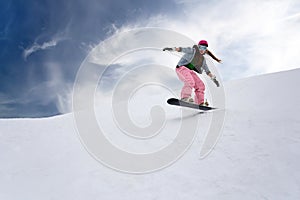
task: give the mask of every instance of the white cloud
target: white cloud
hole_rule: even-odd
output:
[[[209,49],[213,51],[217,57],[221,58],[224,64],[217,66],[224,80],[236,79],[254,75],[290,69],[299,67],[300,59],[297,55],[300,44],[300,39],[298,39],[299,31],[298,14],[290,12],[291,8],[295,9],[295,1],[240,1],[226,0],[215,3],[204,1],[188,1],[180,0],[178,2],[182,8],[182,13],[172,13],[172,18],[168,13],[157,15],[147,19],[142,19],[132,22],[121,27],[112,26],[112,40],[103,41],[100,45],[95,48],[93,53],[89,55],[89,64],[97,64],[103,68],[119,55],[124,50],[143,45],[146,47],[151,42],[162,46],[167,45],[174,46],[163,41],[171,41],[161,36],[148,34],[134,35],[125,42],[119,33],[141,27],[158,27],[176,31],[188,37],[197,42],[201,39],[205,39],[209,41]],[[110,83],[127,68],[124,67],[119,69],[115,67],[113,72],[107,76]],[[135,64],[139,64],[140,59],[133,59],[127,55],[127,59],[120,60],[114,64],[128,64],[130,60]],[[94,74],[93,70],[85,75],[87,82],[98,74],[98,67]],[[152,60],[160,64],[169,63],[162,58],[159,62],[155,56]],[[146,59],[151,54],[147,52],[146,56],[134,54],[135,57]],[[135,76],[133,81],[129,85],[142,80],[139,76]],[[179,41],[175,45],[184,45],[186,41]],[[171,68],[175,65],[168,60]],[[145,39],[141,41],[141,35],[145,35]],[[156,76],[152,74],[147,74],[150,78]],[[91,70],[97,67],[90,66]],[[120,37],[113,37],[118,34]],[[164,80],[166,76],[159,81]]]
[[[207,39],[209,42],[209,48],[219,57],[223,60],[224,64],[218,66],[225,80],[245,77],[260,74],[298,68],[300,64],[300,58],[298,55],[300,43],[300,29],[299,12],[294,12],[300,9],[300,5],[296,0],[284,1],[260,1],[256,0],[242,1],[227,0],[210,2],[206,1],[199,1],[181,0],[176,2],[182,7],[182,12],[177,13],[171,17],[167,15],[157,15],[144,21],[140,21],[120,28],[119,31],[141,26],[160,27],[170,29],[181,33],[191,38],[196,42],[201,39]],[[180,40],[177,44],[180,45]]]
[[[20,103],[24,104],[36,102],[40,105],[47,105],[51,103],[51,102],[55,102],[57,110],[61,113],[66,113],[71,112],[72,98],[72,84],[66,81],[64,75],[63,70],[62,72],[63,67],[61,64],[54,62],[48,62],[44,64],[47,71],[46,75],[46,80],[37,84],[37,82],[34,77],[29,76],[28,79],[31,80],[30,86],[31,84],[30,90],[28,90]]]
[[[47,42],[45,42],[41,44],[36,43],[36,42],[31,46],[25,49],[24,48],[23,54],[23,58],[26,60],[28,56],[32,55],[31,54],[41,50],[45,50],[50,48],[53,47],[54,47],[63,39],[59,38],[55,38]]]
[[[45,97],[45,102],[49,98],[53,99],[55,101],[56,105],[57,108],[60,113],[64,113],[71,112],[72,106],[72,88],[71,83],[66,82],[62,68],[64,67],[57,63],[53,62],[48,62],[50,63],[46,63],[47,71],[48,71],[47,76],[46,88],[49,88],[46,90],[50,93]],[[45,89],[45,87],[42,88]]]
[[[31,54],[32,54],[38,51],[45,50],[52,48],[56,46],[62,41],[69,39],[70,31],[70,27],[73,21],[72,17],[65,26],[63,30],[60,30],[52,36],[50,40],[42,42],[37,42],[42,38],[44,37],[44,33],[43,33],[36,37],[36,38],[34,43],[28,47],[24,48],[23,53],[23,57],[25,61]]]

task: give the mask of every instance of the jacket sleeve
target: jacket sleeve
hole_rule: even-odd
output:
[[[205,71],[207,75],[210,73],[211,73],[206,63],[206,62],[205,58],[202,66],[202,67],[204,71]]]
[[[194,50],[193,48],[189,47],[180,47],[179,46],[180,50],[179,52],[188,53],[189,54],[193,54]]]

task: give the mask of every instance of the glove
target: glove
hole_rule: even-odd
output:
[[[211,78],[212,80],[216,85],[218,88],[220,86],[218,81],[217,80],[215,75],[214,74]]]
[[[173,48],[172,48],[167,47],[162,50],[164,51],[173,51]]]

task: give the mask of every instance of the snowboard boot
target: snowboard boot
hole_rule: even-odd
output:
[[[198,104],[201,106],[209,106],[209,104],[207,100],[205,102]]]
[[[188,103],[194,103],[194,101],[192,97],[184,97],[186,98],[182,98],[181,100]]]

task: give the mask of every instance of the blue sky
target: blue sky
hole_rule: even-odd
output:
[[[186,35],[194,40],[205,39],[209,40],[209,48],[219,57],[223,60],[223,64],[218,66],[224,81],[260,74],[291,69],[299,67],[300,59],[298,55],[300,43],[300,2],[296,0],[286,1],[235,1],[231,0],[215,1],[189,0],[157,1],[121,0],[68,0],[60,1],[56,0],[26,1],[7,0],[0,2],[0,41],[1,45],[0,54],[0,117],[31,117],[48,116],[70,111],[64,105],[65,99],[69,97],[78,68],[92,48],[107,38],[121,31],[139,27],[158,27],[170,29]]]

